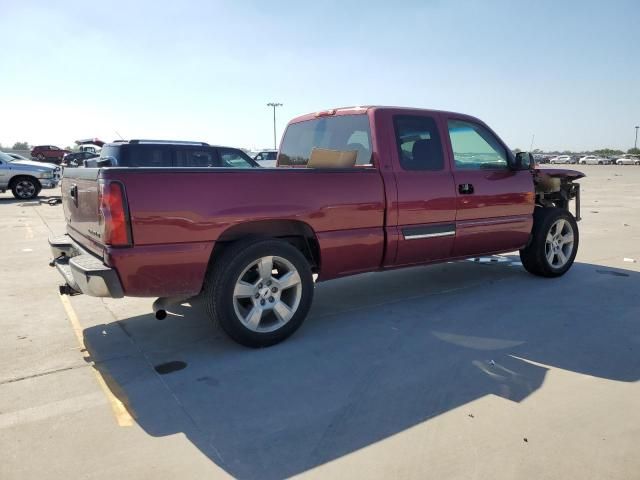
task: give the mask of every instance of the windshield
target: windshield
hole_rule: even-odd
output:
[[[4,152],[0,152],[0,160],[2,160],[7,162],[11,162],[15,160],[17,160]]]

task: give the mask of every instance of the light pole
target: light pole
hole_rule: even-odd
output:
[[[276,107],[282,106],[284,104],[275,102],[270,102],[266,105],[272,107],[273,107],[273,128],[274,146],[274,150],[277,150],[276,131]]]
[[[640,130],[640,126],[635,126],[635,139],[634,148],[637,149],[638,133],[639,128]]]

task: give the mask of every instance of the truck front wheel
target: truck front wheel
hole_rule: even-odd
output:
[[[277,239],[252,239],[237,242],[226,249],[218,258],[214,258],[204,287],[205,300],[209,316],[235,341],[246,346],[255,348],[271,346],[287,338],[301,326],[311,306],[314,287],[310,265],[302,253],[288,243]]]
[[[531,241],[528,246],[520,251],[520,258],[526,270],[533,274],[546,277],[558,277],[567,272],[573,263],[578,249],[579,237],[577,222],[571,213],[566,210],[558,208],[536,208],[534,214],[534,221]]]
[[[18,177],[12,182],[11,187],[13,195],[16,199],[23,200],[28,200],[36,197],[39,193],[41,189],[40,183],[35,179],[31,177],[26,176],[24,177]]]

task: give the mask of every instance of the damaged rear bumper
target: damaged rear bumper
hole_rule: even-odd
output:
[[[122,286],[116,270],[105,265],[102,260],[85,250],[68,235],[48,239],[54,260],[49,264],[56,267],[66,283],[60,289],[61,293],[83,293],[91,296],[100,297],[122,298],[124,295]]]

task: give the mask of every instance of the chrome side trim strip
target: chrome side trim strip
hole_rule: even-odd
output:
[[[447,232],[442,232],[427,234],[408,235],[404,235],[404,239],[407,240],[419,239],[428,238],[440,237],[449,236],[454,236],[456,232],[454,231],[445,231]]]

